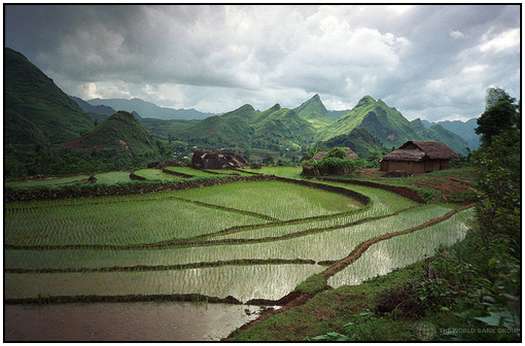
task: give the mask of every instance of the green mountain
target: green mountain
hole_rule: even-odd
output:
[[[124,111],[120,111],[115,113],[95,128],[94,130],[83,136],[75,139],[64,144],[64,148],[75,150],[114,151],[126,153],[126,155],[134,156],[146,154],[153,154],[158,153],[158,148],[155,144],[150,132],[143,127],[133,114]]]
[[[409,121],[399,112],[394,108],[390,108],[382,100],[376,100],[370,96],[364,96],[351,111],[321,132],[321,138],[325,140],[339,135],[348,133],[358,127],[364,128],[372,135],[378,139],[387,147],[396,146],[401,144],[407,140],[412,139],[415,135]]]
[[[459,153],[465,154],[468,145],[462,138],[438,124],[434,123],[430,123],[430,126],[424,122],[420,119],[416,119],[411,122],[413,127],[416,132],[421,138],[438,141],[445,143],[451,148]]]
[[[350,133],[357,128],[361,128],[365,129],[383,145],[388,148],[396,147],[409,140],[435,140],[443,142],[450,146],[454,150],[462,154],[466,153],[467,144],[462,138],[451,132],[441,127],[433,126],[427,129],[422,121],[411,122],[404,117],[396,108],[390,107],[381,100],[376,100],[370,96],[365,96],[360,100],[356,106],[342,117],[322,130],[319,135],[320,140],[326,141],[335,137]]]
[[[313,127],[317,129],[325,127],[334,121],[334,117],[337,117],[340,113],[328,111],[322,102],[319,95],[315,94],[313,97],[306,101],[296,108],[294,110],[299,117],[309,122]]]
[[[169,149],[159,141],[154,139],[149,130],[145,129],[133,114],[123,111],[118,111],[97,126],[94,130],[83,136],[64,143],[60,154],[64,159],[66,164],[81,172],[88,172],[104,170],[127,169],[145,165],[150,162],[159,160],[169,155]]]
[[[296,111],[280,107],[278,104],[264,111],[257,111],[250,105],[245,105],[233,111],[210,117],[200,121],[184,125],[179,123],[179,129],[171,132],[172,137],[185,141],[191,146],[214,147],[223,147],[245,149],[257,148],[276,151],[287,150],[300,150],[302,145],[307,142],[311,142],[315,132],[311,124],[298,115]],[[145,122],[147,127],[152,124]]]
[[[371,135],[366,129],[358,127],[351,131],[350,133],[337,136],[330,139],[324,142],[320,142],[322,147],[326,146],[330,148],[335,147],[342,147],[340,146],[350,147],[361,158],[367,158],[372,153],[378,152],[383,153],[389,151],[381,143],[378,139]]]
[[[222,147],[236,148],[248,145],[251,141],[254,131],[249,125],[250,119],[258,112],[250,105],[244,105],[236,110],[219,115],[212,116],[184,128],[184,131],[173,133],[174,137],[184,140],[190,145],[215,148]]]
[[[91,130],[94,126],[93,120],[67,95],[49,78],[23,55],[9,48],[4,48],[5,82],[5,130],[6,152],[5,167],[7,176],[16,175],[37,174],[47,167],[53,156],[53,146],[70,140]]]
[[[457,120],[455,121],[441,121],[436,124],[440,125],[447,130],[456,134],[464,139],[467,143],[470,149],[474,150],[480,147],[480,140],[479,135],[474,132],[477,127],[477,119],[473,118],[465,122]]]
[[[66,95],[53,81],[21,54],[9,48],[4,48],[6,69],[5,80],[6,101],[7,106],[6,111],[8,118],[23,118],[23,120],[13,119],[16,123],[28,121],[38,128],[50,143],[60,143],[93,129],[93,121],[81,110],[79,106]],[[10,122],[7,122],[7,133],[9,142],[13,144],[17,142],[11,140],[11,133],[15,138],[17,134],[10,131]]]
[[[116,99],[102,99],[98,98],[86,101],[92,105],[97,106],[103,105],[108,106],[116,110],[123,110],[129,112],[135,111],[145,117],[151,118],[164,119],[203,119],[213,115],[212,113],[206,113],[198,111],[194,109],[176,109],[165,107],[161,107],[155,104],[138,98],[126,99],[114,98]]]
[[[21,54],[5,47],[5,96],[5,130],[6,138],[5,173],[6,177],[41,174],[56,174],[117,169],[142,165],[169,153],[166,147],[152,136],[139,122],[140,116],[135,113],[118,112],[110,116],[111,109],[105,106],[97,107],[87,104],[83,100],[66,95],[53,81]]]
[[[108,106],[102,105],[92,105],[86,101],[78,97],[70,96],[72,100],[76,102],[83,112],[88,114],[93,120],[99,122],[106,119],[114,113],[116,113],[114,109]]]
[[[324,146],[349,146],[362,157],[397,146],[408,140],[421,140],[428,139],[442,141],[458,152],[465,154],[467,143],[457,135],[438,124],[427,124],[420,120],[410,122],[397,110],[369,96],[363,97],[353,109],[346,111],[331,111],[326,108],[317,94],[294,109],[284,108],[277,104],[263,111],[257,110],[248,104],[226,113],[193,120],[169,119],[180,115],[177,110],[162,107],[137,99],[125,100],[121,99],[85,101],[65,94],[46,75],[19,53],[6,48],[6,112],[6,176],[59,173],[85,172],[106,169],[120,169],[144,164],[150,161],[172,156],[181,157],[189,155],[194,147],[238,149],[249,157],[255,157],[264,161],[268,158],[296,162],[302,157],[308,147],[318,142]],[[160,116],[168,119],[157,119],[150,116]],[[112,109],[125,110],[114,113]]]

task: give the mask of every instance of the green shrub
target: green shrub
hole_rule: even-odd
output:
[[[335,147],[330,150],[327,155],[327,158],[334,158],[345,159],[346,157],[346,152],[344,148],[339,147]]]
[[[351,160],[343,159],[335,157],[327,157],[319,161],[314,160],[310,160],[303,162],[303,175],[311,176],[328,175],[348,175],[353,173],[357,168],[362,166],[360,160]]]
[[[295,288],[294,292],[304,293],[313,295],[319,292],[324,290],[327,286],[327,280],[323,275],[319,274],[314,274],[301,283]]]

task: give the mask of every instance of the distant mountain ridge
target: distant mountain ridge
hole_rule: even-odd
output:
[[[396,109],[370,96],[363,97],[350,111],[329,111],[317,93],[295,108],[284,108],[278,104],[261,111],[248,104],[220,115],[212,115],[196,111],[205,118],[188,120],[170,117],[180,117],[182,112],[195,110],[176,110],[163,107],[138,99],[91,100],[87,102],[77,97],[69,97],[50,79],[20,53],[5,47],[6,67],[5,84],[6,104],[5,110],[6,132],[6,176],[94,171],[102,169],[124,169],[143,165],[149,161],[172,156],[183,157],[191,154],[193,148],[233,148],[263,160],[270,157],[274,160],[285,159],[297,163],[310,146],[318,144],[325,146],[349,146],[363,158],[378,152],[384,152],[409,140],[434,140],[443,142],[459,153],[464,155],[468,144],[456,132],[473,131],[475,119],[466,123],[456,122],[431,123],[417,119],[410,122]]]
[[[117,111],[121,110],[129,112],[135,111],[145,118],[154,118],[168,120],[173,120],[177,119],[181,120],[202,119],[215,115],[212,113],[207,113],[192,109],[175,109],[166,107],[162,107],[150,102],[148,102],[138,98],[125,99],[121,98],[105,99],[96,98],[86,101],[93,106],[108,106]]]
[[[313,97],[306,101],[296,108],[294,110],[301,118],[309,122],[315,128],[321,128],[326,126],[333,122],[339,115],[326,109],[320,98],[319,94],[315,94]]]
[[[453,121],[441,121],[437,122],[437,124],[463,138],[468,144],[470,149],[473,150],[479,148],[480,144],[480,139],[479,135],[475,133],[475,130],[478,126],[476,117],[465,122],[457,120]]]
[[[427,128],[422,121],[415,121],[411,122],[404,117],[395,107],[391,107],[379,99],[377,100],[370,96],[366,96],[361,98],[355,107],[320,132],[319,138],[324,141],[328,141],[329,139],[351,133],[354,129],[361,128],[366,130],[387,148],[396,147],[409,140],[433,140],[442,142],[450,146],[452,149],[461,154],[466,154],[468,143],[457,135],[436,124]]]

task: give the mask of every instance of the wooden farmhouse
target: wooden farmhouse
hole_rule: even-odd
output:
[[[239,168],[244,167],[248,162],[241,156],[231,152],[222,151],[200,150],[194,150],[192,158],[192,166],[196,168],[203,169],[210,169],[233,168]]]
[[[447,169],[451,159],[459,158],[457,154],[445,144],[433,141],[408,141],[397,149],[384,156],[380,164],[380,170],[387,172],[423,173],[438,170]]]

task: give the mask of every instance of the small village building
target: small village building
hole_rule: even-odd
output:
[[[392,152],[384,156],[380,164],[380,170],[387,172],[401,172],[413,174],[422,173],[445,169],[449,168],[449,160],[459,158],[456,153],[446,145],[442,143],[433,141],[408,141]]]
[[[241,168],[247,165],[247,161],[240,155],[232,152],[224,151],[200,150],[194,150],[192,158],[192,166],[199,169],[211,169],[234,168]]]
[[[358,159],[358,156],[351,148],[347,147],[341,147],[345,152],[345,159],[350,160],[354,160]],[[329,152],[327,151],[318,151],[313,157],[313,159],[319,161],[323,159],[327,156]]]

